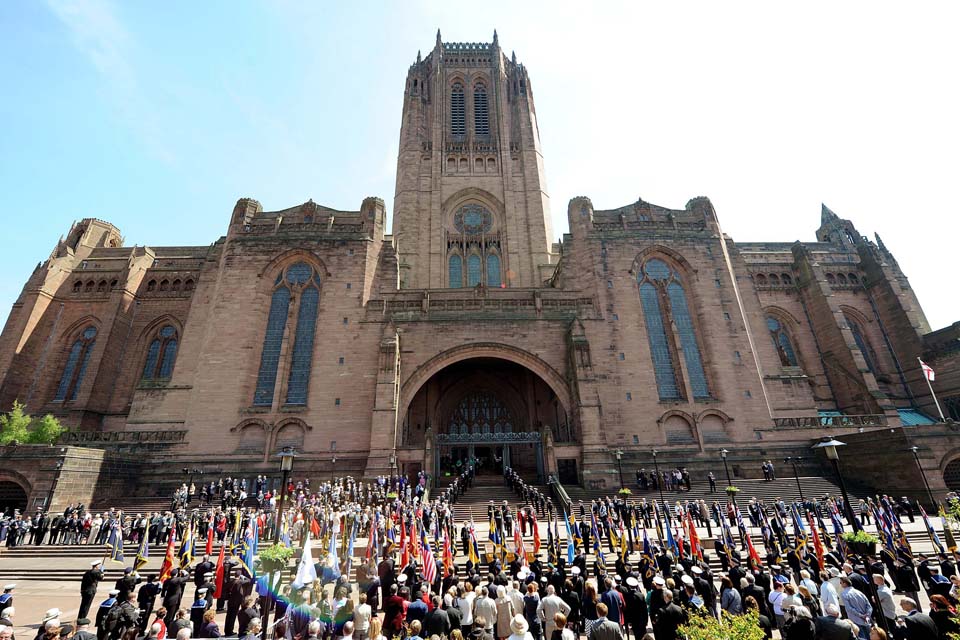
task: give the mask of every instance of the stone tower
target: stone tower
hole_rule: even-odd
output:
[[[502,53],[495,31],[492,43],[443,43],[438,30],[435,48],[423,59],[419,54],[406,79],[395,195],[393,229],[400,262],[400,280],[402,288],[491,287],[530,287],[540,285],[553,272],[552,231],[537,121],[530,81],[525,67]]]

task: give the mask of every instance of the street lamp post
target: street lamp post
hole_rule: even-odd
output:
[[[846,516],[852,527],[855,532],[861,531],[862,528],[853,511],[853,508],[848,495],[840,468],[837,447],[847,446],[844,443],[829,437],[824,437],[822,441],[813,447],[815,449],[822,449],[831,463],[838,478],[845,507]]]
[[[659,472],[658,462],[657,460],[658,452],[656,449],[652,449],[652,455],[654,460],[655,470],[657,485],[659,492],[661,502],[666,508],[666,503],[664,497],[662,487],[662,478]]]
[[[285,503],[288,479],[296,453],[289,446],[283,448],[281,452],[277,454],[280,459],[280,468],[282,475],[281,493],[276,513],[274,541],[279,543],[281,520]],[[270,612],[273,605],[273,599],[271,595],[274,591],[273,586],[273,576],[268,576],[268,593],[261,596],[262,627],[261,636],[262,640],[267,640],[267,631],[270,627],[269,622]]]
[[[624,484],[622,470],[622,464],[621,462],[623,454],[622,450],[618,448],[615,451],[615,456],[617,461],[619,480],[620,484],[620,488],[623,489],[625,485]]]
[[[919,448],[915,445],[910,447],[910,451],[913,453],[918,469],[923,480],[931,507],[935,508],[937,505],[921,465],[918,453]]]
[[[800,499],[802,503],[805,503],[805,499],[803,494],[798,472],[797,464],[803,461],[803,457],[790,456],[784,457],[784,462],[792,464]]]

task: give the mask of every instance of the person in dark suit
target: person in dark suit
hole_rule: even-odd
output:
[[[103,580],[104,574],[101,568],[101,560],[95,560],[90,562],[91,568],[84,573],[82,578],[80,591],[81,595],[81,602],[78,614],[79,619],[88,617],[89,609],[96,594],[99,583]]]
[[[688,617],[686,611],[673,602],[673,595],[670,590],[664,589],[663,594],[665,605],[659,612],[654,623],[654,632],[657,640],[677,640],[678,636],[677,629],[687,622]]]
[[[901,608],[906,612],[905,616],[897,619],[894,635],[898,640],[936,640],[940,637],[937,625],[929,615],[921,613],[917,610],[916,602],[909,598],[902,598],[899,603]]]

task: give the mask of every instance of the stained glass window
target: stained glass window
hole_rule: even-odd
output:
[[[501,287],[501,274],[500,259],[497,254],[489,254],[487,257],[486,272],[487,270],[487,286],[492,287]]]
[[[285,328],[290,298],[290,290],[286,287],[280,287],[273,292],[267,323],[267,328],[264,340],[254,399],[254,404],[260,406],[268,406],[272,404],[282,341]]]
[[[481,261],[480,256],[476,254],[471,254],[467,260],[467,285],[470,287],[475,286],[481,282]]]
[[[156,334],[148,349],[142,376],[143,380],[165,380],[171,377],[177,353],[178,343],[176,336],[176,329],[170,325],[164,325]]]
[[[638,277],[640,281],[640,295],[659,395],[662,400],[678,399],[685,396],[678,373],[678,351],[682,350],[693,397],[698,399],[710,397],[702,356],[684,288],[678,274],[663,260],[654,257],[645,263]],[[676,346],[671,329],[671,319],[676,329],[676,334],[680,344]]]
[[[148,349],[147,356],[143,371],[142,378],[147,379],[153,378],[160,352],[161,343],[159,339],[154,339],[150,344]]]
[[[71,347],[63,373],[55,395],[54,401],[74,400],[82,383],[92,352],[97,332],[95,327],[90,326],[84,330]]]
[[[789,338],[780,321],[776,318],[772,316],[767,316],[767,327],[770,332],[773,343],[781,362],[782,366],[797,367],[798,363],[795,353]]]
[[[478,204],[468,204],[463,206],[454,213],[454,226],[457,231],[470,235],[477,235],[491,232],[493,222],[493,218],[491,213],[484,207]]]
[[[459,255],[451,255],[448,261],[448,273],[449,287],[454,288],[459,288],[463,286],[462,259]]]
[[[175,362],[178,345],[177,339],[170,339],[165,343],[163,350],[163,354],[158,373],[159,379],[169,379],[172,374],[172,370]]]
[[[706,398],[710,396],[696,335],[690,315],[684,289],[677,281],[672,281],[667,288],[673,320],[678,332],[683,351],[684,359],[694,398]]]
[[[81,340],[77,340],[72,346],[55,396],[55,400],[60,401],[64,400],[69,386],[73,378],[74,373],[82,351],[83,345]]]
[[[640,294],[654,369],[655,379],[657,384],[660,400],[678,399],[680,396],[677,384],[672,355],[668,344],[660,305],[659,296],[655,286],[647,281],[640,285]]]
[[[451,134],[456,137],[462,137],[466,135],[465,112],[465,103],[463,86],[459,83],[455,83],[451,89],[450,107],[451,119]]]
[[[870,372],[877,376],[877,371],[875,365],[875,353],[866,341],[859,323],[848,316],[845,316],[849,327],[853,335],[855,342],[860,350]]]
[[[316,288],[311,286],[304,290],[301,297],[297,320],[297,324],[286,399],[286,404],[306,404],[312,359],[314,339],[318,308],[319,292]]]
[[[483,84],[477,84],[474,89],[474,103],[475,135],[485,136],[490,134],[487,93]]]

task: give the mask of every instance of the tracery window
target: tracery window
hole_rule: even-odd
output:
[[[459,288],[463,286],[463,279],[462,260],[461,256],[454,254],[449,257],[448,264],[448,286],[452,288]]]
[[[775,348],[781,361],[781,365],[787,367],[795,367],[799,366],[791,341],[781,322],[773,316],[767,316],[766,321],[769,332]]]
[[[490,287],[500,287],[502,282],[501,275],[500,259],[498,255],[494,253],[487,254],[486,266],[487,286]]]
[[[306,404],[319,302],[320,275],[307,262],[296,262],[277,275],[275,281],[264,339],[254,398],[254,406],[272,406],[274,396],[283,340],[288,328],[288,314],[291,303],[298,305],[296,315],[289,328],[294,334],[293,348],[291,354],[285,403],[296,405]]]
[[[693,397],[697,399],[709,398],[710,394],[702,361],[701,353],[683,285],[677,272],[661,259],[653,258],[646,262],[638,275],[640,297],[646,325],[658,391],[661,400],[674,400],[686,397],[680,373],[678,351],[682,350]],[[671,321],[676,330],[677,345],[671,328]]]
[[[868,368],[871,373],[877,376],[878,372],[876,368],[876,354],[866,339],[864,332],[860,324],[850,316],[845,313],[845,318],[850,329],[856,344],[862,354]]]
[[[171,376],[178,349],[178,336],[175,328],[170,325],[165,325],[157,331],[156,335],[149,345],[142,375],[142,380],[168,380]]]
[[[462,84],[458,82],[451,86],[450,102],[451,132],[452,136],[457,137],[462,137],[466,135],[465,104],[464,89]]]
[[[454,434],[509,433],[514,431],[516,426],[514,419],[510,411],[495,394],[485,391],[479,391],[466,396],[462,399],[450,417],[448,424],[448,432]]]
[[[454,214],[454,226],[457,231],[469,235],[475,235],[488,233],[492,230],[493,222],[493,217],[489,210],[478,204],[468,204],[459,208]]]
[[[481,136],[486,136],[490,134],[489,121],[488,100],[484,83],[477,83],[474,88],[474,130],[476,135]]]
[[[85,329],[72,345],[55,396],[54,401],[74,400],[82,383],[91,355],[95,342],[97,331],[96,327],[90,326]]]
[[[481,283],[481,259],[479,255],[475,254],[471,254],[467,259],[467,286],[472,287]]]

